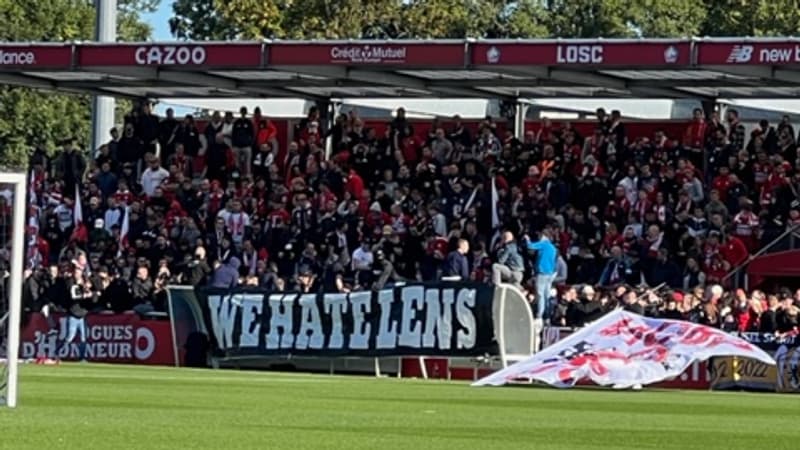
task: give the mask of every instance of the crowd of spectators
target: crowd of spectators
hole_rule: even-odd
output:
[[[163,310],[167,283],[228,287],[240,284],[276,290],[341,291],[378,288],[399,281],[432,281],[451,276],[484,283],[502,277],[536,295],[534,245],[518,245],[512,271],[492,267],[506,247],[549,228],[558,254],[556,294],[546,311],[553,324],[580,325],[581,307],[593,286],[611,293],[596,296],[602,310],[620,302],[650,314],[673,315],[727,327],[731,316],[739,324],[741,297],[727,290],[731,270],[746,262],[760,246],[800,223],[800,170],[795,131],[787,117],[775,127],[763,120],[748,138],[736,111],[729,108],[724,118],[698,110],[683,135],[629,136],[621,112],[597,109],[594,131],[583,135],[569,123],[556,124],[546,120],[520,137],[488,117],[475,127],[456,116],[418,131],[400,107],[390,122],[370,128],[353,112],[337,116],[327,128],[315,107],[296,125],[289,143],[281,143],[275,127],[261,112],[214,113],[201,128],[190,115],[178,120],[169,109],[162,119],[146,101],[127,116],[121,130],[112,130],[109,142],[90,154],[70,137],[52,158],[41,148],[32,154],[31,221],[27,231],[26,305],[34,309],[50,303],[67,309],[78,300],[87,310]],[[10,207],[0,195],[0,242],[9,243]],[[761,316],[791,303],[785,297],[758,299]],[[720,285],[730,300],[710,307],[710,285]],[[75,200],[79,188],[84,230],[75,226]],[[660,287],[660,295],[641,294],[639,286]],[[755,292],[745,303],[756,305]]]

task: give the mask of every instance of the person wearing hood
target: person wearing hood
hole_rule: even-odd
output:
[[[241,262],[238,257],[232,256],[227,263],[218,265],[215,269],[212,278],[211,287],[220,288],[233,288],[237,286],[239,281],[239,267],[241,266]]]

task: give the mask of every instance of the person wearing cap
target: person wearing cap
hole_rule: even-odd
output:
[[[379,248],[374,251],[373,276],[375,280],[372,287],[373,290],[379,290],[384,288],[388,282],[401,282],[406,281],[405,278],[398,274],[392,261],[388,258],[383,249]]]
[[[317,282],[316,276],[310,266],[306,265],[300,265],[295,279],[295,290],[302,293],[314,292]]]
[[[497,255],[497,262],[492,265],[492,281],[495,285],[505,282],[509,282],[518,287],[522,283],[524,268],[524,262],[514,239],[513,233],[509,231],[505,231],[502,235],[502,243]]]
[[[537,320],[543,320],[548,298],[555,278],[557,273],[557,263],[558,251],[551,240],[554,231],[552,225],[548,225],[542,230],[540,240],[536,242],[530,242],[525,235],[527,250],[537,251],[535,263],[535,316]]]
[[[594,289],[591,285],[585,285],[581,290],[579,298],[577,302],[573,302],[568,310],[567,314],[570,321],[570,325],[574,327],[581,327],[599,318],[604,312],[602,305]]]

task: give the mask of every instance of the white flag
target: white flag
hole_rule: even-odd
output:
[[[491,195],[492,209],[491,213],[492,229],[496,229],[500,224],[498,212],[498,207],[499,197],[496,186],[496,181],[495,177],[492,177],[491,183]]]
[[[80,194],[79,186],[76,184],[75,193],[75,198],[73,212],[73,217],[74,225],[76,228],[80,226],[83,221],[82,208],[82,204]]]
[[[117,257],[120,257],[123,253],[124,249],[128,247],[128,236],[130,224],[129,221],[129,217],[130,207],[126,207],[124,211],[124,215],[120,230],[120,237],[119,246],[118,250]]]
[[[570,387],[582,380],[589,380],[599,385],[623,388],[656,383],[679,376],[695,361],[703,361],[715,356],[736,356],[756,359],[767,364],[775,364],[774,359],[764,351],[744,340],[714,328],[683,321],[648,318],[618,309],[606,315],[597,321],[527,359],[492,374],[478,381],[472,385],[501,385],[514,380],[533,379],[559,387]]]

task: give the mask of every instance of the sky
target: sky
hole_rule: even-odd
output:
[[[161,0],[158,10],[153,13],[143,15],[143,19],[148,22],[149,22],[153,29],[153,34],[152,39],[155,41],[170,41],[175,39],[170,33],[168,22],[172,15],[172,6],[175,0]]]

